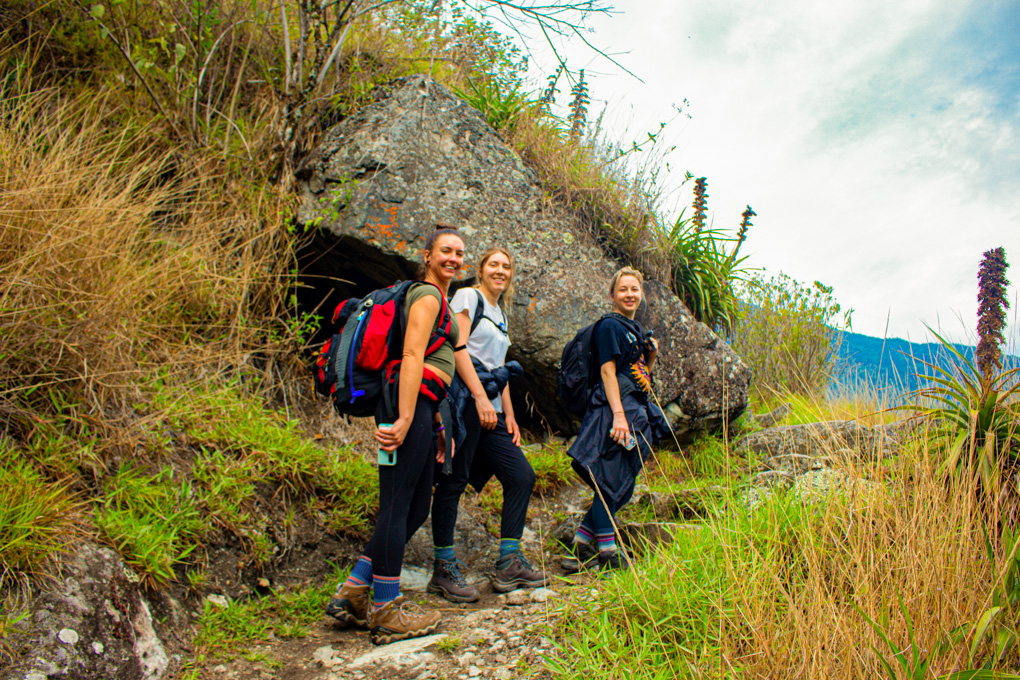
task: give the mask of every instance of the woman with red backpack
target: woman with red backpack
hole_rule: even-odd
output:
[[[393,415],[377,413],[375,437],[380,447],[379,485],[380,505],[374,533],[348,579],[340,584],[325,611],[342,623],[370,628],[372,643],[381,644],[429,634],[437,628],[442,615],[435,611],[426,611],[400,594],[400,575],[406,543],[428,517],[432,494],[434,459],[441,463],[449,452],[447,434],[438,415],[438,406],[445,398],[445,392],[455,373],[454,347],[458,344],[459,328],[453,316],[448,336],[433,353],[425,354],[441,324],[444,310],[452,317],[445,303],[449,288],[463,266],[465,242],[455,228],[440,224],[428,237],[424,251],[423,283],[409,288],[403,308],[406,322],[397,388],[397,411],[391,423],[385,421]]]
[[[613,311],[597,323],[592,342],[593,359],[600,368],[600,381],[591,392],[578,436],[568,451],[574,469],[594,493],[592,503],[560,564],[568,573],[596,564],[600,569],[612,570],[627,566],[621,563],[615,532],[615,514],[632,497],[637,476],[651,453],[651,447],[667,430],[668,424],[652,397],[650,372],[656,360],[658,344],[634,318],[643,298],[643,277],[639,271],[625,266],[612,277],[609,288]]]

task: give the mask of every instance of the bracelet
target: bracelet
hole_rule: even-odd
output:
[[[617,411],[613,411],[611,412],[615,415],[620,414],[624,414],[625,416],[625,411],[623,410],[619,410]]]
[[[433,429],[434,434],[437,434],[445,430],[445,426],[441,424],[440,423],[439,427]]]

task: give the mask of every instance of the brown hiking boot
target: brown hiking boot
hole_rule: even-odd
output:
[[[542,571],[535,570],[524,555],[520,552],[515,552],[498,560],[496,564],[496,570],[491,579],[494,590],[503,593],[523,587],[534,588],[547,585],[551,579],[548,574]]]
[[[349,626],[368,627],[367,617],[370,606],[369,585],[358,586],[345,583],[339,587],[326,608],[326,613],[342,624]]]
[[[428,635],[436,630],[441,620],[441,614],[436,611],[426,611],[417,604],[405,599],[402,595],[387,603],[377,610],[370,611],[368,617],[372,644],[380,645],[406,639]]]
[[[465,603],[474,602],[479,599],[479,593],[477,589],[467,583],[459,568],[459,561],[455,560],[451,561],[436,558],[432,577],[427,587],[427,592],[438,594],[449,601],[457,603]]]
[[[589,569],[597,566],[598,551],[588,543],[580,542],[572,542],[566,549],[561,558],[561,566],[566,573],[574,573],[578,572],[582,569]]]

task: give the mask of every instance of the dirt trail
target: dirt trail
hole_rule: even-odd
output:
[[[492,678],[498,680],[520,677],[541,677],[542,655],[552,651],[552,642],[546,637],[547,623],[568,581],[559,579],[548,588],[517,591],[503,595],[494,594],[487,582],[473,582],[483,594],[479,602],[466,605],[454,605],[421,590],[405,589],[405,594],[427,608],[440,610],[444,616],[439,629],[434,635],[380,646],[371,645],[367,630],[338,627],[331,618],[324,616],[306,637],[292,640],[272,639],[252,650],[265,653],[280,664],[269,670],[264,663],[253,663],[241,658],[205,668],[201,677],[230,679],[275,678],[286,680],[406,680]]]

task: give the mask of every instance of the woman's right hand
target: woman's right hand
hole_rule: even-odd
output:
[[[495,428],[497,423],[497,413],[491,402],[485,395],[480,398],[475,396],[475,403],[481,425],[485,429],[491,430]]]
[[[614,413],[613,424],[610,434],[611,438],[620,445],[625,447],[630,437],[630,430],[623,411]]]
[[[383,450],[390,451],[396,450],[403,442],[409,429],[412,420],[408,418],[398,417],[396,421],[390,426],[386,428],[378,427],[375,432],[375,437]]]

